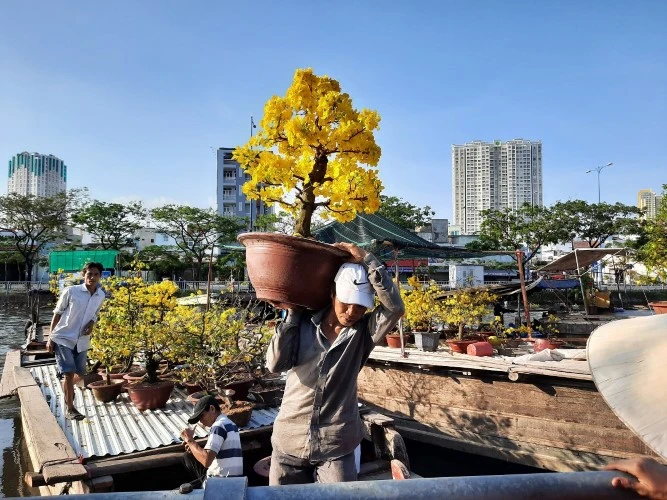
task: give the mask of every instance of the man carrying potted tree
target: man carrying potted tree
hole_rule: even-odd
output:
[[[277,304],[277,308],[288,308],[288,315],[284,322],[278,324],[267,353],[267,367],[272,372],[288,371],[285,393],[272,437],[273,452],[270,469],[270,485],[322,482],[355,481],[357,474],[353,452],[362,440],[362,430],[357,401],[357,377],[375,345],[389,333],[404,313],[404,306],[399,293],[385,267],[371,254],[353,244],[339,243],[335,245],[351,254],[350,262],[342,265],[333,284],[321,283],[325,287],[332,287],[332,301],[329,307],[314,313],[306,312],[289,305]],[[380,303],[374,308],[375,293]]]
[[[103,268],[102,263],[88,262],[82,270],[84,284],[67,287],[61,294],[54,311],[54,315],[51,322],[49,339],[46,346],[49,352],[55,353],[55,357],[59,375],[64,377],[65,417],[70,420],[80,420],[85,417],[74,407],[74,377],[75,373],[81,376],[86,375],[86,363],[87,351],[90,346],[90,336],[99,311],[105,298],[105,294],[99,284]]]

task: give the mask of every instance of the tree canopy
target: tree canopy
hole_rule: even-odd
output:
[[[120,248],[129,244],[134,236],[136,231],[141,228],[146,213],[140,201],[130,202],[126,204],[110,203],[94,200],[93,202],[82,207],[73,214],[72,221],[77,226],[96,237],[101,248],[120,250]]]
[[[646,266],[649,271],[653,273],[664,282],[667,281],[667,184],[663,184],[662,201],[656,212],[656,218],[646,220],[645,230],[646,242],[639,252],[639,257]]]
[[[82,198],[82,193],[79,189],[66,192],[62,192],[50,197],[39,197],[32,195],[23,195],[16,193],[10,193],[4,196],[0,196],[0,231],[9,233],[16,251],[25,261],[27,280],[32,281],[33,266],[43,248],[47,245],[65,237],[65,226],[69,220],[71,211],[77,208]]]
[[[639,234],[641,223],[639,216],[641,212],[639,208],[620,203],[610,204],[604,202],[591,204],[581,200],[572,200],[564,202],[558,202],[551,207],[552,217],[555,226],[558,242],[566,243],[576,239],[587,241],[591,248],[596,248],[605,243],[607,239],[614,235],[624,235]]]
[[[273,96],[265,105],[259,132],[244,145],[235,149],[234,157],[252,178],[243,185],[243,192],[251,199],[260,198],[266,202],[277,203],[285,210],[296,217],[295,234],[310,238],[312,217],[316,210],[323,209],[325,216],[344,222],[352,220],[358,212],[373,213],[379,208],[382,185],[375,170],[381,155],[380,147],[375,142],[374,131],[379,128],[380,116],[376,111],[354,108],[349,94],[342,92],[339,82],[327,76],[316,76],[310,68],[296,71],[291,85],[284,96]]]
[[[388,219],[398,225],[409,230],[413,230],[418,227],[426,225],[430,223],[432,218],[435,213],[430,206],[418,207],[398,197],[381,195],[380,198],[381,202],[380,207],[377,213]]]
[[[524,264],[530,261],[544,244],[558,242],[558,232],[552,221],[552,214],[548,208],[526,203],[516,210],[508,208],[500,210],[496,209],[488,209],[481,212],[483,219],[480,229],[480,241],[468,246],[475,249],[486,250],[517,250],[526,249],[523,259]]]
[[[195,279],[200,280],[202,262],[215,245],[234,241],[236,235],[246,227],[245,222],[241,219],[219,215],[215,210],[179,205],[170,204],[150,210],[151,216],[158,230],[174,238],[177,246],[195,264]]]

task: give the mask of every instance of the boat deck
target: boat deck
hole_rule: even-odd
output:
[[[436,352],[421,351],[415,348],[405,348],[406,357],[402,357],[400,349],[378,346],[372,352],[369,359],[373,361],[412,365],[420,367],[442,367],[465,371],[475,370],[507,374],[510,379],[515,379],[522,375],[538,375],[592,381],[592,377],[586,360],[570,359],[563,359],[559,361],[526,361],[514,356],[507,356],[497,355],[489,357],[478,357],[465,354],[452,353],[441,345]],[[528,354],[532,353],[532,347],[513,350],[516,355]],[[583,350],[563,350],[564,353],[575,351],[583,352]]]
[[[123,392],[115,402],[103,403],[95,400],[91,391],[75,387],[75,405],[86,418],[79,421],[71,421],[64,418],[64,395],[61,384],[56,375],[55,365],[45,365],[29,369],[37,382],[56,420],[68,439],[77,456],[85,460],[99,457],[121,455],[181,443],[180,433],[182,429],[189,426],[187,422],[193,407],[182,390],[175,388],[165,408],[140,412],[131,401],[127,393]],[[249,424],[240,429],[242,437],[248,430],[263,428],[270,433],[279,408],[266,408],[253,411]],[[208,435],[201,426],[195,426],[195,438],[202,438]]]

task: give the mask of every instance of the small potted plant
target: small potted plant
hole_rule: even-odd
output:
[[[111,373],[112,367],[118,363],[123,357],[130,354],[128,349],[126,340],[122,334],[118,332],[108,320],[105,315],[101,315],[91,340],[90,354],[92,359],[96,359],[105,369],[102,376],[103,380],[89,383],[88,386],[92,391],[95,398],[99,401],[105,403],[113,401],[117,398],[126,382],[121,378],[112,378]]]
[[[443,312],[442,303],[435,298],[440,291],[434,281],[427,285],[420,282],[416,276],[412,276],[408,278],[409,289],[401,289],[401,293],[405,307],[405,316],[406,322],[415,335],[415,344],[418,349],[426,351],[436,351],[439,344],[440,333],[436,329],[436,325],[442,322]]]
[[[545,321],[543,321],[541,329],[546,336],[546,338],[536,338],[534,345],[534,352],[540,352],[545,349],[558,349],[563,345],[563,341],[557,340],[555,337],[559,334],[559,330],[557,324],[559,320],[557,316],[553,314],[548,314]]]
[[[462,353],[466,353],[467,346],[478,340],[464,340],[464,328],[468,325],[472,326],[479,323],[487,310],[489,305],[493,303],[497,300],[497,296],[482,288],[469,287],[458,290],[444,300],[444,319],[450,324],[458,325],[458,330],[457,339],[446,341],[452,352]]]
[[[376,111],[354,109],[350,95],[342,91],[339,82],[326,76],[316,76],[311,69],[298,69],[285,96],[275,96],[267,101],[258,132],[244,145],[235,149],[234,157],[250,177],[243,186],[243,193],[250,199],[279,204],[280,208],[295,217],[294,236],[266,233],[244,233],[238,238],[246,247],[246,260],[249,276],[258,298],[276,303],[291,304],[319,310],[330,301],[329,289],[321,284],[332,282],[339,267],[347,259],[348,253],[333,246],[311,240],[311,222],[315,213],[344,222],[354,219],[357,213],[373,213],[379,209],[382,186],[376,170],[381,154],[380,147],[376,144],[374,133],[379,127],[380,117]]]

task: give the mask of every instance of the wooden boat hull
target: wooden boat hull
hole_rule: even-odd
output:
[[[596,470],[612,460],[638,455],[653,455],[648,447],[627,428],[607,406],[592,382],[544,377],[536,377],[526,382],[511,382],[505,376],[482,372],[474,376],[443,370],[423,371],[412,365],[384,365],[374,364],[365,366],[358,377],[359,398],[378,411],[394,418],[397,429],[404,437],[439,445],[447,448],[555,471],[575,471]]]

